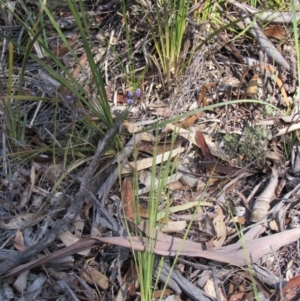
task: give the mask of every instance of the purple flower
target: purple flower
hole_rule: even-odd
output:
[[[126,101],[128,105],[133,105],[134,104],[134,100],[130,98],[126,98]]]
[[[128,105],[133,105],[134,103],[134,99],[136,98],[140,98],[141,94],[141,89],[139,88],[137,88],[134,93],[132,91],[128,91],[127,94],[126,101]]]
[[[138,98],[140,98],[141,94],[141,89],[139,88],[137,88],[135,92],[135,96]]]
[[[129,91],[128,90],[127,95],[130,99],[131,98],[134,96],[133,92]]]

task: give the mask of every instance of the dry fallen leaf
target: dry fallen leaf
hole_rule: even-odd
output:
[[[166,256],[175,256],[180,249],[180,255],[194,257],[201,257],[235,265],[242,266],[247,265],[247,261],[244,250],[246,247],[248,255],[254,263],[267,254],[274,254],[278,249],[300,239],[300,233],[299,229],[294,229],[286,231],[260,238],[246,240],[243,245],[239,242],[232,245],[226,246],[219,250],[215,248],[209,248],[203,249],[202,244],[187,240],[183,241],[182,239],[165,234],[153,229],[151,235],[156,241],[155,247],[152,251],[156,254]],[[116,245],[125,247],[139,251],[145,251],[145,246],[149,245],[148,239],[134,236],[131,236],[130,240],[125,237],[101,237],[85,238],[81,239],[72,245],[61,250],[55,252],[44,257],[19,266],[10,270],[4,277],[13,276],[23,271],[37,267],[46,263],[62,257],[77,253],[84,250],[89,249],[98,243],[110,243]],[[138,227],[143,231],[145,227],[143,223]]]
[[[123,283],[117,294],[116,298],[113,300],[118,301],[123,301],[128,299],[136,294],[136,291],[138,287],[138,275],[137,273],[135,264],[133,260],[130,263],[130,264],[129,268],[123,279]]]
[[[26,248],[24,244],[24,242],[23,233],[18,229],[16,232],[14,240],[14,247],[19,251],[24,251]]]
[[[168,289],[162,290],[155,290],[157,291],[153,292],[152,297],[154,300],[159,300],[160,298],[164,298],[170,295],[171,295],[171,294],[173,291],[167,288]]]
[[[160,229],[162,232],[167,233],[171,233],[183,231],[187,226],[187,222],[183,220],[184,221],[170,221]]]
[[[121,171],[121,174],[132,173],[135,169],[138,171],[151,167],[153,164],[154,158],[148,158],[140,160],[136,162],[132,162],[125,165],[123,167]],[[178,148],[168,152],[166,152],[156,156],[155,161],[156,165],[166,161],[171,157],[172,158],[183,152],[186,149],[182,148]]]
[[[196,144],[201,150],[206,161],[208,161],[208,162],[204,164],[206,168],[209,173],[214,172],[212,173],[230,174],[235,172],[239,170],[238,169],[234,167],[223,165],[219,162],[216,159],[213,154],[212,154],[208,145],[206,142],[206,140],[201,132],[197,132],[195,133],[195,137],[194,139]],[[213,182],[213,178],[211,178],[210,181]]]
[[[27,224],[35,225],[36,224],[40,221],[41,218],[43,218],[43,214],[41,211],[38,215],[34,213],[31,213],[19,214],[16,216],[8,220],[9,219],[0,219],[0,229],[12,230],[19,229],[23,227]]]
[[[19,274],[17,278],[13,284],[14,288],[20,293],[23,294],[25,289],[26,289],[27,285],[28,278],[29,272],[29,270],[28,270]]]
[[[75,236],[69,231],[63,231],[59,236],[59,237],[64,244],[65,246],[69,246],[73,244],[78,241],[79,241],[79,238]],[[90,249],[87,249],[87,250],[79,252],[80,255],[85,256],[89,254],[90,253]]]
[[[274,199],[275,195],[275,191],[278,184],[279,169],[275,165],[272,169],[272,174],[269,183],[265,189],[257,198],[254,204],[251,215],[250,219],[252,222],[256,222],[260,221],[267,216],[267,215],[269,211],[271,201]]]
[[[261,87],[262,83],[261,79],[260,78],[259,74],[255,73],[248,83],[247,90],[246,89],[246,94],[251,97],[255,97],[256,96],[258,92],[258,88]]]
[[[189,189],[189,187],[188,186],[184,186],[181,182],[182,181],[177,181],[173,182],[165,186],[170,190],[173,191],[180,190],[184,190],[184,191]]]
[[[294,299],[297,295],[299,298],[299,294],[300,282],[300,276],[296,276],[288,281],[288,283],[283,287],[282,292],[282,293],[284,297],[284,301],[291,301],[296,299]],[[280,297],[280,294],[278,294],[278,297]],[[298,298],[297,300],[299,300]],[[279,298],[278,299],[279,301]]]
[[[213,240],[213,243],[216,248],[221,248],[226,238],[226,226],[224,221],[224,217],[222,209],[220,207],[216,207],[215,210],[216,216],[213,220],[213,223],[215,231],[217,235],[216,239]]]
[[[154,108],[156,109],[152,111],[152,114],[156,116],[170,117],[172,112],[171,113],[171,109],[167,107],[163,108],[164,107],[160,108]]]
[[[175,143],[174,144],[170,143],[161,143],[155,144],[154,141],[156,140],[147,141],[143,140],[143,136],[138,146],[138,150],[153,155],[154,152],[156,152],[156,156],[157,155],[161,154],[167,151],[171,151],[173,149],[179,148],[181,145],[182,141],[178,141]]]
[[[245,294],[245,292],[237,292],[235,293],[231,295],[230,294],[230,298],[229,301],[240,301],[244,300],[243,298]]]
[[[107,277],[99,271],[94,268],[90,267],[85,267],[81,274],[82,277],[90,284],[99,286],[101,289],[106,290],[108,287],[109,282]]]
[[[136,212],[135,211],[134,198],[134,194],[132,184],[132,178],[130,177],[126,177],[128,178],[125,178],[122,184],[121,194],[122,202],[122,206],[127,220],[133,220],[135,216]]]
[[[213,280],[209,279],[208,279],[203,289],[208,295],[214,298],[218,297],[217,296],[217,294],[215,290],[215,286]],[[228,299],[224,296],[224,295],[221,289],[218,285],[217,288],[219,291],[220,300],[219,298],[218,300],[220,301],[224,301]]]
[[[268,37],[274,38],[278,40],[283,40],[286,36],[286,32],[284,27],[276,25],[273,25],[268,27],[263,30],[263,33]]]

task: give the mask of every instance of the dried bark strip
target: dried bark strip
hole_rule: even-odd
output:
[[[69,229],[73,221],[81,210],[86,195],[86,191],[90,180],[96,168],[98,162],[100,158],[103,154],[106,148],[111,141],[113,137],[117,132],[120,126],[122,119],[122,115],[117,117],[113,128],[109,129],[102,140],[98,144],[97,149],[92,161],[83,178],[78,195],[72,203],[63,219],[57,222],[55,226],[47,233],[45,235],[41,241],[16,255],[10,257],[0,265],[0,276],[2,276],[10,270],[15,267],[23,263],[31,258],[52,244],[55,239],[64,231]]]
[[[275,195],[275,191],[278,184],[279,168],[275,167],[272,170],[272,174],[269,183],[265,189],[257,198],[252,209],[251,217],[250,218],[251,222],[258,222],[260,221],[267,216],[270,208],[270,204],[273,199]]]

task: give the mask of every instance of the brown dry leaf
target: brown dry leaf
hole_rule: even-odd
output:
[[[207,92],[207,90],[211,88],[216,86],[216,83],[209,83],[211,84],[207,84],[203,86],[199,94],[198,99],[198,103],[200,108],[208,105],[209,102],[208,101],[205,96],[205,95]]]
[[[197,144],[200,148],[204,156],[207,161],[215,161],[215,157],[212,155],[208,146],[202,133],[198,132],[196,132],[195,135],[195,140]]]
[[[26,141],[30,144],[34,144],[41,147],[42,148],[47,148],[48,146],[44,141],[43,142],[39,136],[39,134],[35,129],[28,127],[26,127],[25,131]]]
[[[230,296],[229,301],[240,301],[244,300],[243,297],[244,299],[245,292],[237,292],[231,295]]]
[[[264,237],[255,239],[251,238],[243,245],[239,242],[234,244],[234,249],[231,245],[223,247],[221,250],[209,247],[204,250],[201,244],[187,240],[183,241],[182,239],[164,234],[154,229],[150,233],[152,237],[156,239],[155,247],[152,251],[156,254],[166,256],[175,256],[180,249],[180,255],[194,257],[201,257],[235,265],[242,266],[247,265],[244,249],[246,248],[249,255],[253,263],[257,262],[260,258],[269,253],[274,254],[278,249],[300,239],[300,233],[299,229],[293,229]],[[63,249],[43,257],[42,259],[35,260],[12,269],[4,276],[7,277],[16,275],[23,271],[34,268],[59,258],[71,255],[90,248],[98,243],[108,243],[129,248],[133,248],[138,251],[144,251],[149,244],[148,239],[134,236],[129,239],[122,237],[101,237],[85,238],[81,239],[72,245]],[[140,229],[144,232],[145,225],[141,223]]]
[[[68,53],[66,52],[69,52],[69,49],[64,43],[60,43],[59,45],[50,51],[55,55],[58,56]],[[73,47],[77,41],[75,41],[75,39],[71,38],[73,39],[67,39],[68,42],[71,48],[73,48]]]
[[[25,188],[21,195],[21,196],[20,200],[19,200],[17,205],[20,209],[25,207],[29,200],[31,195],[30,192],[31,185],[32,184],[28,183]]]
[[[63,231],[59,236],[59,237],[64,244],[65,246],[69,246],[74,244],[75,243],[80,240],[79,238],[75,236],[69,231]],[[83,256],[87,256],[90,252],[92,250],[88,249],[87,250],[77,253]]]
[[[130,266],[125,276],[124,275],[123,283],[115,299],[115,301],[123,301],[128,299],[131,297],[136,295],[136,291],[138,287],[138,275],[136,270],[134,261],[130,261]]]
[[[129,220],[133,220],[135,216],[136,212],[135,211],[134,198],[134,194],[132,184],[132,178],[130,177],[126,177],[128,178],[125,178],[122,184],[121,195],[122,200],[122,204],[126,219]]]
[[[165,233],[173,233],[183,231],[187,226],[187,222],[183,220],[184,221],[171,221],[167,222],[167,224],[163,226],[160,230]]]
[[[84,208],[84,214],[87,219],[91,218],[89,217],[90,215],[89,216],[90,211],[93,207],[94,205],[91,203],[87,204],[86,204]]]
[[[266,217],[269,211],[271,201],[274,199],[275,195],[275,191],[277,187],[278,184],[279,168],[275,166],[272,169],[272,174],[269,182],[267,186],[263,192],[258,196],[254,204],[251,215],[250,220],[253,222],[258,222],[262,220],[262,219]]]
[[[247,271],[236,272],[239,276],[238,282],[240,282],[239,278],[240,279],[245,279],[252,282],[254,280],[259,292],[264,295],[264,297],[263,299],[259,298],[261,300],[270,300],[272,294],[259,279],[259,278],[254,276],[254,278],[250,275],[248,271]],[[243,282],[243,285],[238,289],[241,291],[246,291],[246,286],[247,286],[245,282]],[[253,290],[247,293],[247,295],[251,298],[248,298],[248,300],[253,300],[255,299],[253,295],[252,297],[249,296],[254,293]],[[248,295],[249,294],[250,292],[250,295]]]
[[[284,301],[288,301],[293,300],[296,296],[300,297],[299,296],[298,292],[300,287],[300,276],[296,276],[288,281],[288,282],[283,288],[282,292],[284,297]],[[280,294],[277,295],[280,297]]]
[[[23,227],[28,224],[33,225],[37,224],[43,217],[43,213],[36,214],[34,213],[26,213],[24,214],[19,214],[16,216],[10,219],[9,218],[9,222],[7,222],[7,219],[0,219],[0,229],[10,230],[14,230],[19,229]]]
[[[159,143],[156,145],[152,142],[155,140],[151,140],[151,142],[142,139],[138,146],[138,150],[152,155],[156,148],[156,155],[158,155],[170,150],[175,149],[180,147],[182,143],[182,140],[178,141],[172,145],[172,143]]]
[[[210,279],[208,279],[203,289],[205,293],[206,293],[210,296],[214,298],[218,297],[217,296],[215,289],[215,287],[214,282]],[[227,299],[224,295],[221,289],[221,288],[218,287],[220,299],[217,300],[222,301],[227,301]]]
[[[250,95],[248,96],[253,97],[257,94],[258,90],[258,89],[261,85],[261,80],[259,74],[255,73],[248,83],[247,89],[246,91],[246,95]]]
[[[139,183],[143,184],[144,186],[149,187],[151,184],[152,179],[151,174],[151,172],[147,170],[142,170],[138,175],[138,179]],[[157,178],[154,179],[157,180]]]
[[[181,190],[188,190],[188,187],[183,185],[180,181],[176,181],[167,185],[165,186],[172,191]]]
[[[141,127],[139,126],[137,126],[133,123],[127,120],[125,120],[122,124],[122,126],[126,128],[129,133],[134,133],[141,130]]]
[[[123,122],[122,126],[126,128],[129,133],[134,133],[139,131],[143,128],[139,126],[137,126],[131,122],[126,120],[126,121]],[[152,134],[147,132],[144,132],[140,134],[141,136],[141,142],[138,144],[142,144],[142,141],[146,141],[152,145],[154,144],[152,143],[156,141],[156,139]]]
[[[221,248],[226,238],[226,226],[224,221],[224,217],[222,209],[220,207],[216,207],[215,210],[216,216],[213,220],[214,228],[217,235],[217,238],[213,240],[213,243],[216,248]]]
[[[19,274],[17,278],[13,284],[13,286],[19,293],[24,294],[24,290],[26,289],[27,285],[28,278],[29,272],[29,270],[28,270]]]
[[[141,217],[145,218],[149,218],[149,214],[148,209],[144,208],[140,205],[139,206],[139,213]]]
[[[117,103],[127,103],[126,97],[122,94],[117,94],[114,96]]]
[[[153,291],[152,298],[152,299],[156,299],[155,300],[160,298],[164,298],[171,295],[173,292],[173,291],[167,288],[168,289],[162,290],[158,290],[154,292]]]
[[[201,150],[204,156],[206,161],[210,161],[206,163],[205,164],[205,168],[207,169],[208,173],[212,172],[213,173],[230,174],[235,172],[239,170],[238,169],[234,167],[223,165],[221,163],[217,162],[214,156],[211,152],[202,133],[201,132],[197,132],[195,133],[195,137],[194,139],[196,144]],[[210,179],[210,183],[213,183],[214,179]]]
[[[188,117],[183,120],[180,124],[181,127],[185,129],[189,127],[191,125],[195,123],[197,119],[201,117],[202,113],[202,112]]]
[[[80,238],[82,234],[85,224],[85,223],[82,219],[80,214],[78,214],[75,219],[72,223],[72,224],[75,234],[76,237]]]
[[[14,240],[14,247],[19,251],[24,251],[26,248],[24,244],[24,242],[23,233],[18,229],[16,232]]]
[[[155,108],[154,112],[153,110],[152,113],[153,115],[157,116],[170,117],[172,112],[170,108],[168,107],[164,107],[166,108]]]
[[[265,159],[267,159],[273,161],[276,165],[280,166],[284,166],[285,164],[285,158],[283,154],[278,152],[272,151],[267,151],[265,155]]]
[[[179,126],[185,129],[196,122],[196,120],[202,116],[203,112],[200,112],[196,114],[185,118],[182,122],[179,123]],[[196,104],[197,104],[196,106],[194,105],[192,109],[190,106],[190,110],[195,109],[198,107],[200,108],[207,105],[208,103],[205,97],[206,89],[205,90],[206,85],[205,84],[202,88],[201,92],[199,94],[198,100]]]
[[[161,181],[159,179],[155,179],[152,187],[151,185],[145,187],[138,190],[138,195],[142,195],[148,193],[153,187],[154,191],[156,188],[157,190],[160,184],[161,186]],[[182,175],[180,172],[176,172],[178,173],[173,174],[165,179],[164,182],[165,185],[167,185],[171,183],[179,180]]]
[[[196,135],[191,131],[190,131],[178,126],[179,125],[168,124],[165,129],[161,138],[162,139],[168,134],[172,132],[172,131],[176,133],[182,137],[188,140],[193,144],[197,146],[198,146],[196,142],[194,136]]]
[[[45,165],[46,170],[45,171],[44,176],[43,174],[43,179],[47,181],[52,184],[54,184],[53,182],[57,181],[61,176],[63,171],[63,164],[58,162],[55,164],[51,164],[48,166]]]
[[[127,164],[122,167],[121,174],[123,174],[132,173],[135,169],[136,167],[137,171],[138,171],[151,167],[153,164],[153,158],[148,158],[140,160],[136,162],[132,162]],[[182,148],[179,148],[156,156],[155,161],[156,165],[166,161],[169,159],[169,155],[172,158],[178,155],[184,151],[186,149]]]
[[[244,225],[246,222],[246,220],[244,216],[235,216],[232,220],[235,222],[233,223],[238,223],[242,225]]]
[[[166,235],[156,230],[152,229],[150,233],[146,231],[150,237],[157,239],[154,251],[157,254],[164,255],[171,254],[174,256],[179,249],[181,250],[181,255],[185,255],[194,257],[198,257],[198,256],[236,265],[243,265],[247,264],[247,260],[245,259],[244,248],[239,241],[235,246],[239,248],[237,250],[228,252],[227,247],[223,247],[220,251],[215,248],[207,248],[206,250],[202,250],[201,244],[186,240],[184,242],[179,238]],[[245,242],[245,247],[253,262],[257,262],[264,255],[275,252],[283,246],[291,243],[299,239],[300,235],[299,229],[294,229],[279,233],[256,239],[251,239]],[[133,246],[137,247],[138,250],[143,250],[145,245],[147,244],[145,239],[141,240],[132,237]],[[142,231],[145,231],[145,224],[142,223],[139,227]],[[111,243],[114,238],[104,238],[110,240]]]
[[[84,52],[80,58],[79,59],[79,65],[75,67],[72,73],[73,77],[76,78],[77,78],[77,77],[80,73],[82,69],[86,63],[88,59],[87,60],[87,56],[85,52]]]
[[[268,27],[263,30],[263,33],[268,37],[274,38],[278,40],[283,40],[286,36],[286,32],[284,27],[276,25],[273,25]]]
[[[93,268],[89,267],[85,267],[81,274],[81,275],[89,284],[96,285],[102,289],[105,290],[108,288],[109,282],[107,276],[103,274],[99,271]]]

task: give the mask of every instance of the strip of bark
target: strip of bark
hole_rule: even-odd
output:
[[[91,179],[101,156],[104,154],[105,150],[112,140],[112,139],[117,132],[123,119],[121,115],[116,118],[115,124],[112,128],[108,130],[103,139],[104,140],[99,141],[96,152],[91,163],[86,172],[83,178],[78,195],[72,203],[63,219],[57,222],[53,228],[47,233],[44,236],[38,243],[30,247],[24,251],[14,256],[10,256],[7,260],[0,264],[0,276],[2,276],[10,270],[21,264],[25,262],[51,245],[58,236],[64,231],[68,230],[81,209],[86,195],[86,191],[88,187],[90,179]]]

